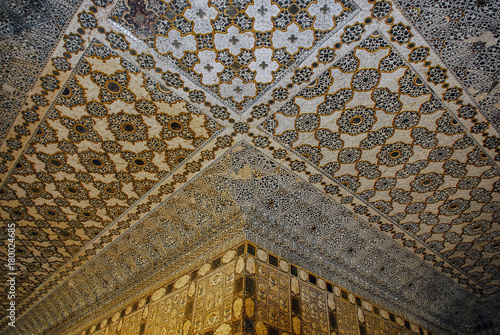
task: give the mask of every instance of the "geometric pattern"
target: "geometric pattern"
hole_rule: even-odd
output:
[[[0,57],[3,109],[5,139],[0,147],[0,226],[15,226],[16,308],[17,328],[7,327],[7,318],[2,319],[1,328],[7,334],[65,333],[64,326],[93,322],[140,291],[145,284],[178,278],[183,265],[194,268],[246,239],[354,293],[404,317],[390,325],[407,329],[404,319],[436,332],[471,333],[499,331],[500,175],[500,143],[496,107],[498,100],[496,5],[473,0],[464,3],[371,0],[235,1],[88,0],[82,3],[45,1],[34,5],[2,4],[3,47]],[[365,321],[346,310],[361,307],[340,297],[336,309],[347,318],[338,320],[340,333],[360,322],[359,332],[372,332],[378,316],[364,313]],[[0,260],[9,262],[7,232],[0,232]],[[134,326],[141,315],[128,313],[128,333],[141,332]],[[303,326],[317,331],[326,318],[311,316],[316,321]],[[0,307],[4,312],[10,301],[4,298]],[[311,289],[305,299],[321,294]],[[268,315],[261,316],[269,322],[280,325]]]
[[[24,274],[19,277],[18,296],[24,297],[65,263],[90,241],[163,178],[221,128],[218,124],[140,72],[129,63],[113,54],[110,50],[96,42],[76,68],[75,73],[68,81],[46,119],[41,122],[32,140],[0,193],[2,220],[21,223],[17,238],[22,246],[17,252],[27,260],[21,260],[20,269]],[[56,89],[46,84],[47,89]],[[200,168],[193,164],[193,169]]]
[[[445,5],[433,2],[397,0],[398,4],[407,18],[414,24],[416,29],[422,34],[440,56],[449,68],[478,103],[483,114],[496,128],[500,129],[500,109],[499,100],[500,96],[499,75],[500,60],[497,55],[500,46],[498,21],[495,17],[500,9],[498,2],[474,1]]]
[[[465,131],[459,121],[451,115],[425,82],[441,82],[446,75],[440,67],[430,68],[427,78],[420,78],[391,45],[377,32],[362,42],[288,102],[264,122],[263,128],[319,168],[329,177],[341,186],[347,189],[436,252],[452,266],[461,270],[487,290],[496,288],[500,283],[497,266],[492,263],[494,255],[500,250],[500,243],[495,241],[500,221],[500,203],[492,201],[500,183],[500,171],[488,156]],[[434,259],[437,255],[428,255],[424,259]],[[406,241],[409,246],[416,242]]]
[[[68,22],[81,4],[82,0],[46,0],[48,1],[26,2],[20,3],[16,2],[0,4],[0,80],[2,84],[0,88],[0,143],[2,143],[10,128],[13,124],[30,90],[32,89],[55,48],[60,37],[66,29]]]
[[[46,329],[79,310],[86,315],[95,307],[94,302],[104,303],[108,292],[116,289],[125,290],[134,282],[154,282],[158,279],[148,279],[155,271],[159,260],[168,264],[185,263],[185,254],[214,253],[206,249],[214,241],[225,240],[224,245],[232,242],[243,229],[250,240],[269,243],[275,248],[285,248],[276,253],[284,255],[288,252],[300,264],[307,264],[310,270],[320,273],[325,271],[323,266],[318,264],[318,255],[322,255],[349,273],[363,278],[372,272],[370,281],[350,279],[346,282],[344,276],[328,273],[329,278],[338,277],[339,282],[351,290],[366,291],[369,286],[374,294],[379,290],[397,297],[405,307],[396,306],[403,313],[419,314],[418,309],[429,304],[439,310],[449,305],[451,301],[463,299],[469,295],[464,289],[449,286],[448,281],[415,255],[410,255],[392,239],[375,230],[366,229],[366,224],[303,180],[297,178],[293,173],[278,166],[269,158],[247,144],[241,143],[200,174],[147,217],[122,235],[120,240],[106,248],[84,266],[78,269],[40,304],[37,310],[46,312],[28,311],[37,329]],[[458,308],[454,309],[458,314],[456,322],[466,322],[470,317]],[[299,238],[309,251],[309,255],[300,253],[295,243]],[[447,320],[446,312],[436,312],[435,318]],[[373,295],[373,301],[388,304],[377,295]],[[379,287],[377,283],[384,282],[391,278],[389,286]],[[66,307],[58,309],[54,307],[62,303]],[[177,264],[172,271],[180,269]],[[434,300],[439,296],[439,304]]]

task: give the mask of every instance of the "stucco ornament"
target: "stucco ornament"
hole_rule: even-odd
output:
[[[203,34],[209,33],[213,31],[213,28],[211,24],[211,20],[214,20],[217,16],[218,12],[215,8],[208,5],[208,0],[202,0],[200,1],[195,1],[191,4],[191,8],[187,9],[184,14],[187,19],[194,22],[194,27],[193,29],[196,33]]]
[[[224,98],[232,97],[235,101],[239,102],[243,101],[247,97],[251,98],[255,96],[256,92],[256,87],[253,82],[245,83],[239,78],[236,78],[229,84],[224,83],[220,85],[220,95]]]
[[[342,6],[338,3],[334,2],[330,0],[319,0],[318,2],[310,5],[307,10],[311,16],[315,16],[314,28],[322,30],[332,29],[335,25],[334,16],[339,15],[342,11]]]

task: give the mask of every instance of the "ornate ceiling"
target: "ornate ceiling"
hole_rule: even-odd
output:
[[[63,325],[96,308],[131,283],[151,280],[164,267],[181,266],[231,240],[251,237],[267,247],[302,262],[320,274],[439,333],[471,332],[494,327],[500,291],[500,218],[499,53],[498,3],[485,1],[306,1],[221,1],[99,0],[78,2],[50,1],[1,4],[2,126],[0,213],[3,227],[14,222],[17,227],[17,327],[4,329],[5,334],[57,333]],[[1,230],[2,262],[7,262],[6,229]],[[2,300],[2,316],[9,301]]]

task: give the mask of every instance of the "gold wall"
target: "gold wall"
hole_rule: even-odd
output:
[[[408,335],[412,334],[433,335],[428,331],[365,300],[344,289],[251,243],[247,242],[232,248],[216,258],[170,282],[157,290],[103,318],[89,327],[73,334],[90,335],[187,335],[195,334],[210,335],[243,334],[272,335],[324,335],[328,334],[345,335]]]

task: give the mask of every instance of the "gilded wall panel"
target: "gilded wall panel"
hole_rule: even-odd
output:
[[[380,335],[391,335],[408,334],[412,334],[409,332],[405,332],[402,328],[392,324],[385,320],[372,314],[368,314],[370,315],[366,315],[365,321],[366,325],[367,334]]]
[[[347,302],[340,299],[335,299],[336,309],[335,314],[336,326],[336,330],[338,334],[347,335],[358,335],[358,325],[355,306]]]
[[[113,324],[109,326],[108,334],[106,335],[118,335],[119,333],[118,328],[119,330],[119,323],[113,323]]]

